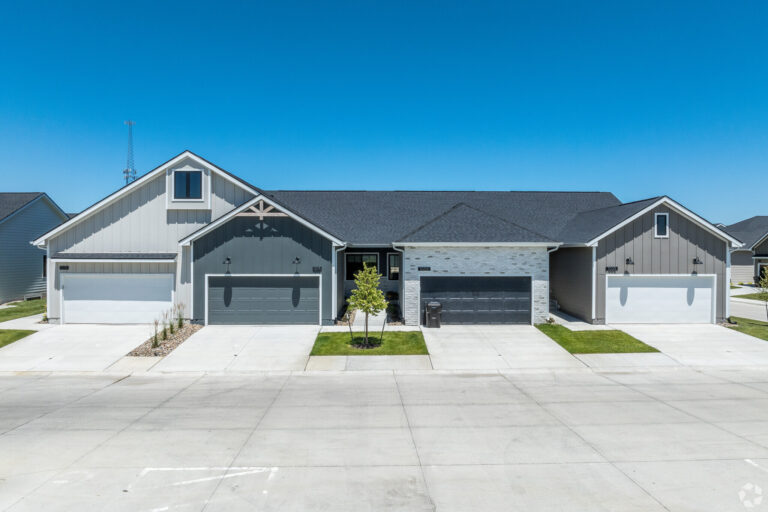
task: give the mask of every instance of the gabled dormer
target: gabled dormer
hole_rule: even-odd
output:
[[[170,210],[211,210],[212,177],[210,169],[206,166],[198,165],[193,160],[181,161],[179,166],[169,167],[166,171],[166,208]]]

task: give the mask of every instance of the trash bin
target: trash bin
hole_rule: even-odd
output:
[[[440,328],[441,324],[441,317],[442,305],[438,302],[428,302],[425,309],[426,311],[426,326],[429,328]]]

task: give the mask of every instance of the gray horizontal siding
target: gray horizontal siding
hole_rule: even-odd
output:
[[[727,243],[667,206],[661,205],[601,240],[597,246],[596,308],[597,322],[605,322],[605,295],[606,267],[617,267],[615,274],[690,274],[695,270],[700,274],[717,274],[717,306],[716,313],[718,321],[725,318],[725,298],[728,290],[725,276]],[[669,213],[669,238],[654,238],[654,213]],[[692,262],[696,256],[704,263],[695,267]],[[628,256],[632,258],[634,265],[626,265],[625,261]]]
[[[46,252],[30,244],[31,241],[63,222],[65,218],[45,198],[41,198],[18,212],[0,225],[0,303],[35,295],[42,295],[46,290],[46,280],[43,276],[43,258]]]
[[[731,254],[731,283],[743,283],[748,284],[754,282],[755,270],[755,264],[753,258],[753,253],[750,251],[736,251]]]

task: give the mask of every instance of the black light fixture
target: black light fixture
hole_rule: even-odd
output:
[[[231,263],[231,259],[228,257],[226,257],[222,263],[222,264],[226,265],[230,265]]]
[[[293,261],[292,260],[292,264],[297,265],[299,265],[301,263],[301,259],[299,257],[295,257]]]
[[[692,263],[694,264],[692,265],[700,265],[704,263],[702,261],[698,256],[694,258]]]
[[[625,263],[627,265],[634,265],[634,261],[633,260],[631,257],[627,257],[629,258],[626,258]]]

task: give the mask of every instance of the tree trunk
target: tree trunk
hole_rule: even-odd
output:
[[[369,316],[367,312],[365,314],[365,324],[364,333],[365,331],[364,338],[364,346],[367,347],[369,346],[368,337],[368,318]]]

